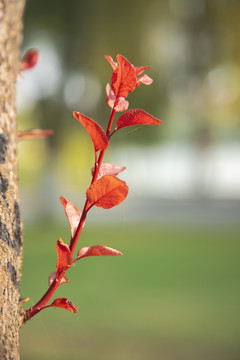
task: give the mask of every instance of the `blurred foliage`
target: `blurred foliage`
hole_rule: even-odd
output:
[[[106,360],[110,359],[153,360],[161,359],[176,360],[237,360],[239,356],[240,317],[239,312],[240,289],[239,284],[239,225],[213,225],[204,226],[200,224],[182,225],[148,224],[131,225],[127,223],[103,225],[95,223],[95,226],[85,226],[80,246],[89,246],[101,243],[117,249],[124,253],[122,257],[89,258],[84,259],[69,270],[70,283],[61,285],[54,297],[67,297],[80,309],[76,315],[62,309],[46,309],[21,328],[21,354],[23,360],[40,359],[59,359]],[[61,235],[66,242],[70,233],[65,221],[57,224],[33,223],[25,230],[25,245],[21,291],[23,297],[30,296],[31,300],[24,306],[32,306],[46,289],[48,274],[55,269],[56,260],[55,237]]]

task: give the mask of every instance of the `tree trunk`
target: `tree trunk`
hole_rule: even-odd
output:
[[[10,359],[14,360],[19,359],[19,322],[20,318],[19,295],[19,287],[22,251],[21,226],[19,207],[18,178],[18,173],[16,153],[16,120],[15,97],[15,84],[19,69],[19,57],[22,34],[22,19],[25,0],[0,0],[0,360]]]

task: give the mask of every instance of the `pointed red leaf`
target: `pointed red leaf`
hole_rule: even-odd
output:
[[[105,57],[108,61],[112,67],[114,71],[118,66],[117,62],[114,62],[111,56],[105,56]]]
[[[39,55],[37,50],[35,49],[31,49],[27,51],[22,60],[20,65],[20,69],[21,71],[30,69],[34,67],[38,61]]]
[[[73,313],[76,313],[78,311],[78,307],[75,307],[73,303],[72,302],[67,300],[67,298],[58,298],[54,300],[53,303],[47,306],[45,306],[45,308],[50,307],[56,307],[63,308]]]
[[[74,111],[73,114],[76,119],[83,125],[89,134],[92,140],[94,146],[95,152],[104,150],[107,148],[108,144],[108,140],[105,132],[100,125],[93,120],[82,114],[78,112]]]
[[[56,276],[57,273],[55,272],[51,272],[48,279],[49,285],[50,286],[54,280],[55,280]],[[69,281],[69,279],[65,276],[64,275],[61,279],[60,284],[61,285],[65,283],[68,283]]]
[[[30,129],[32,130],[24,131],[19,131],[17,134],[17,139],[20,140],[35,140],[35,139],[48,137],[53,135],[53,130],[49,129],[45,130],[39,129]]]
[[[128,193],[128,188],[125,182],[112,175],[106,175],[95,181],[88,189],[86,194],[87,198],[91,205],[95,205],[102,208],[107,209],[111,208],[117,205],[123,201],[126,197]]]
[[[118,174],[126,169],[126,167],[123,167],[111,164],[112,163],[102,163],[99,170],[98,178],[100,178],[106,175],[112,175],[117,176]]]
[[[126,101],[124,97],[119,97],[121,98],[118,98],[116,105],[115,104],[114,108],[116,111],[117,112],[122,112],[127,110],[129,106],[129,102],[127,100]]]
[[[116,123],[116,130],[118,130],[125,127],[136,125],[155,125],[163,123],[162,122],[162,121],[157,119],[146,112],[142,110],[138,109],[132,109],[134,110],[130,110],[123,114],[119,117]]]
[[[77,255],[77,259],[90,256],[113,256],[124,255],[119,251],[114,249],[106,246],[100,245],[94,245],[96,246],[88,247],[84,247],[79,250]]]
[[[81,218],[82,213],[78,208],[65,198],[64,197],[60,197],[60,200],[64,208],[65,213],[68,219],[71,231],[71,236],[73,237],[74,234],[77,229],[79,223]]]
[[[144,66],[146,67],[141,66],[139,67],[135,67],[136,75],[138,76],[142,74],[143,74],[143,72],[147,69],[151,67],[149,66]]]
[[[136,88],[136,72],[134,68],[129,62],[127,59],[120,55],[117,55],[117,60],[119,65],[114,71],[112,74],[111,79],[111,86],[113,90],[115,95],[117,98],[121,97],[125,97]]]
[[[116,97],[114,93],[109,84],[107,84],[106,87],[106,95],[107,93],[106,101],[107,105],[113,109],[113,108],[118,112],[126,111],[128,109],[129,103],[130,102],[126,101],[124,97],[122,97],[118,98],[118,100],[115,104],[116,98]]]
[[[69,248],[67,244],[63,242],[64,241],[60,238],[57,242],[56,246],[58,255],[57,264],[56,269],[57,267],[57,273],[59,273],[64,270],[65,270],[70,267],[73,263],[73,261],[71,253]]]

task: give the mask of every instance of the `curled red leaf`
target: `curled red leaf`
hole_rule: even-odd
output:
[[[71,231],[71,236],[73,237],[74,234],[77,229],[79,223],[81,218],[82,213],[78,208],[65,198],[64,197],[60,197],[60,200],[64,208],[65,213],[69,222],[70,227]]]
[[[53,303],[47,306],[45,306],[45,308],[50,307],[57,307],[65,309],[73,313],[76,313],[78,311],[78,307],[74,306],[74,304],[66,298],[58,298],[54,300]]]
[[[151,115],[144,111],[139,109],[132,109],[134,110],[130,110],[123,114],[119,117],[116,123],[116,127],[115,131],[125,127],[136,125],[157,125],[162,123],[162,121],[157,119]]]
[[[57,273],[59,273],[64,270],[68,269],[73,263],[73,261],[71,253],[69,248],[67,244],[63,242],[64,241],[60,238],[57,242],[56,246],[57,250],[58,257],[57,260],[57,264],[56,269],[57,267]]]
[[[106,175],[112,175],[117,176],[118,174],[126,169],[126,167],[123,167],[111,164],[112,163],[102,163],[100,167],[98,175],[98,179]],[[94,167],[92,170],[92,174],[94,169]]]
[[[78,112],[74,111],[73,114],[76,119],[83,125],[89,134],[92,140],[94,146],[95,152],[104,150],[107,148],[108,144],[108,140],[105,132],[100,125],[90,118]]]
[[[113,256],[124,255],[119,251],[114,249],[106,246],[100,245],[96,245],[94,246],[88,247],[84,247],[79,250],[77,256],[77,260],[83,258],[83,257],[94,256]]]
[[[21,71],[30,69],[34,67],[37,64],[39,56],[38,51],[35,49],[31,49],[27,51],[22,60],[20,65],[20,69]]]
[[[51,272],[48,279],[49,285],[50,286],[54,280],[55,280],[56,276],[57,273],[55,272]],[[61,285],[65,283],[68,283],[69,281],[69,279],[65,276],[64,275],[61,279],[60,284]]]
[[[91,185],[88,189],[86,194],[87,198],[91,205],[95,205],[102,208],[107,209],[111,208],[121,203],[126,197],[128,193],[128,188],[125,182],[112,175],[106,175],[95,181]]]
[[[148,75],[144,74],[140,76],[137,79],[137,85],[138,87],[141,83],[147,85],[151,85],[153,81]]]
[[[48,137],[53,135],[54,134],[53,130],[49,129],[44,130],[40,129],[30,129],[32,130],[24,131],[19,131],[17,134],[17,139],[20,140],[34,140],[36,139]]]
[[[130,102],[126,101],[124,97],[120,97],[116,102],[116,97],[114,93],[109,84],[107,84],[106,87],[106,92],[107,96],[106,97],[106,101],[107,105],[113,109],[118,112],[126,111],[128,109],[129,103]]]
[[[112,74],[111,79],[111,86],[116,98],[125,97],[136,88],[136,72],[134,68],[128,60],[121,55],[117,55],[117,60],[119,65],[114,71]]]

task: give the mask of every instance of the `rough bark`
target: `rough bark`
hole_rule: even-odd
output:
[[[19,68],[19,52],[22,36],[22,17],[25,0],[0,0],[0,360],[19,359],[19,286],[21,263],[22,248],[21,227],[19,208],[18,175],[16,152],[16,121],[15,98],[15,88],[16,78]]]

